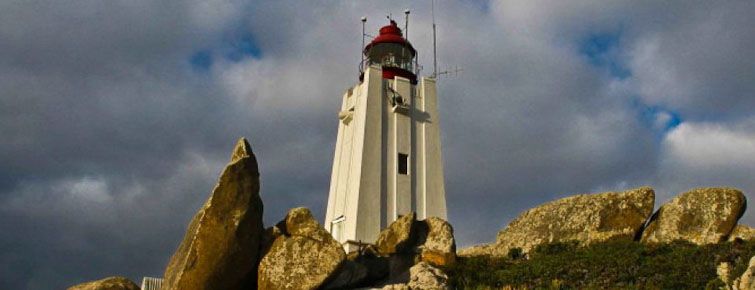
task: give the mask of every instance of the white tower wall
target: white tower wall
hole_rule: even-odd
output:
[[[381,68],[375,66],[365,69],[363,82],[350,89],[344,94],[336,143],[328,205],[324,224],[327,230],[350,251],[356,248],[358,243],[374,243],[380,230],[402,215],[416,211],[420,219],[435,216],[446,219],[445,193],[435,83],[433,79],[423,78],[418,85],[412,85],[408,79],[399,76],[391,80],[383,79]],[[406,158],[405,174],[401,172],[402,155]],[[403,99],[403,105],[396,105],[395,96]]]

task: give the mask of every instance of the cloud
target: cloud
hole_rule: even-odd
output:
[[[412,9],[409,38],[418,49],[424,74],[431,72],[431,19],[427,3],[398,1],[305,3],[289,1],[216,1],[45,2],[39,1],[7,1],[0,4],[0,136],[0,227],[0,248],[0,289],[58,289],[80,281],[121,273],[137,280],[144,275],[159,276],[183,234],[187,222],[208,195],[237,137],[248,136],[260,163],[266,224],[279,220],[291,206],[309,206],[319,217],[324,214],[341,94],[356,82],[361,40],[360,16],[367,15],[370,34],[385,23],[384,12]],[[728,185],[742,188],[750,197],[755,188],[747,175],[753,163],[751,119],[755,49],[751,3],[621,2],[438,1],[437,10],[440,70],[457,65],[465,69],[459,76],[439,79],[440,110],[449,212],[461,246],[488,241],[519,212],[546,201],[576,193],[622,189],[646,184],[656,186],[662,199],[695,186]]]

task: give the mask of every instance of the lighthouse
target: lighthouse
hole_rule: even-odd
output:
[[[394,21],[390,20],[389,24],[381,28],[378,35],[363,48],[363,59],[360,65],[359,82],[344,92],[338,118],[338,132],[333,163],[327,210],[324,225],[336,240],[342,243],[348,252],[356,250],[362,244],[374,242],[382,228],[404,215],[415,211],[419,219],[435,216],[446,219],[445,190],[435,76],[418,78],[417,52]]]

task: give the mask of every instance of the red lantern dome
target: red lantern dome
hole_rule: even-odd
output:
[[[401,30],[397,25],[395,21],[391,20],[389,25],[382,27],[379,31],[379,35],[372,40],[363,50],[366,65],[380,65],[383,72],[383,78],[388,79],[392,79],[396,76],[404,77],[410,80],[412,84],[417,84],[417,78],[414,72],[414,60],[416,55],[416,51],[410,43],[404,38]]]

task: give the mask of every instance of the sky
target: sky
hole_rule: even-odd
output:
[[[76,283],[120,274],[139,282],[143,276],[159,276],[181,240],[189,220],[207,198],[238,137],[247,136],[260,163],[265,225],[276,223],[291,207],[306,206],[322,220],[326,205],[341,97],[345,90],[356,83],[361,41],[361,17],[366,15],[368,33],[375,34],[390,13],[403,25],[402,12],[411,8],[409,39],[418,50],[424,76],[432,72],[430,1],[336,1],[148,0],[78,1],[5,0],[0,2],[0,265],[0,289],[61,289]],[[729,186],[741,189],[750,200],[755,196],[755,14],[755,1],[448,1],[436,1],[439,69],[462,67],[462,73],[438,79],[439,100],[449,220],[453,224],[459,247],[494,241],[496,233],[521,212],[542,203],[575,194],[614,191],[649,185],[656,189],[656,207],[687,189],[705,186]],[[740,222],[755,226],[755,213],[747,212]]]

